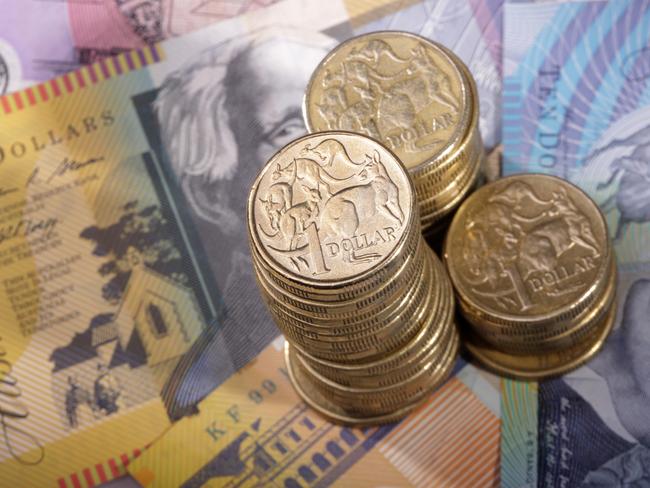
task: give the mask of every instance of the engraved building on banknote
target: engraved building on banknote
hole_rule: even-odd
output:
[[[51,357],[53,364],[53,389],[54,401],[61,409],[69,426],[74,427],[80,424],[76,410],[85,405],[90,407],[96,419],[158,396],[181,357],[190,348],[203,329],[201,312],[193,292],[181,284],[143,265],[134,267],[116,313],[98,315],[85,331],[75,336],[69,344],[54,351]]]

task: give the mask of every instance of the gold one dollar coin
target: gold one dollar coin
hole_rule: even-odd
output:
[[[365,136],[342,132],[330,132],[305,136],[286,146],[271,159],[258,177],[250,194],[248,206],[248,225],[254,249],[269,269],[287,280],[318,289],[342,287],[371,276],[376,268],[384,268],[393,259],[397,258],[400,250],[412,235],[415,198],[411,183],[404,167],[393,154],[381,145]]]
[[[394,151],[409,170],[438,160],[453,150],[465,136],[473,109],[470,91],[462,71],[450,53],[439,45],[414,34],[386,31],[362,35],[341,44],[324,59],[314,73],[307,88],[303,107],[306,124],[310,132],[324,130],[347,130],[363,134],[378,140]]]
[[[507,177],[485,186],[471,195],[458,210],[449,229],[444,248],[444,257],[453,285],[460,300],[472,309],[472,320],[486,320],[503,326],[531,328],[569,321],[594,304],[607,284],[612,253],[605,220],[595,203],[577,187],[559,178],[536,174]]]

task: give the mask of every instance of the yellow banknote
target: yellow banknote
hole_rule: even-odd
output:
[[[126,465],[176,420],[196,411],[198,402],[261,352],[278,333],[262,303],[254,283],[244,224],[245,197],[257,171],[279,146],[304,132],[300,108],[303,92],[313,68],[333,45],[419,2],[398,2],[288,0],[152,47],[122,54],[0,99],[0,486],[89,487],[122,475]],[[286,396],[280,379],[271,379]],[[258,384],[259,395],[270,393]]]
[[[400,423],[362,429],[337,426],[325,420],[299,400],[288,380],[282,354],[283,340],[275,341],[252,362],[233,376],[199,404],[199,414],[179,421],[128,468],[131,475],[145,487],[241,487],[270,486],[292,488],[311,486],[398,487],[416,486],[483,487],[499,485],[499,442],[498,385],[493,379],[468,365],[430,397],[427,402]]]
[[[22,92],[12,97],[12,111],[1,117],[0,142],[0,358],[2,364],[0,466],[1,480],[10,480],[6,486],[20,486],[18,479],[31,486],[63,485],[69,475],[69,485],[107,480],[123,472],[125,464],[170,423],[160,394],[177,362],[217,314],[214,296],[199,281],[196,249],[188,238],[174,196],[162,186],[161,165],[148,150],[132,116],[128,95],[152,87],[146,70],[134,68],[164,57],[161,48],[151,48],[125,58],[83,71],[79,78],[66,78],[74,90],[65,94],[66,82],[58,79],[41,86],[48,99],[29,106],[29,98]],[[134,70],[101,82],[102,67],[115,76],[118,63],[132,64]]]

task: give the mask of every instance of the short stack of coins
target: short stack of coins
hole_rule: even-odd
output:
[[[562,179],[537,173],[508,177],[486,185],[469,197],[460,207],[451,223],[444,247],[444,259],[455,290],[468,350],[478,361],[499,374],[520,379],[538,379],[563,374],[583,364],[599,350],[612,328],[616,317],[616,263],[605,220],[597,205],[581,190]]]
[[[344,42],[327,55],[314,72],[306,91],[303,106],[304,120],[309,131],[344,130],[366,135],[380,141],[395,153],[408,169],[414,182],[423,230],[426,234],[437,233],[448,221],[449,217],[480,179],[484,156],[484,151],[478,126],[479,112],[476,85],[468,69],[457,56],[441,45],[413,34],[396,31],[384,31],[363,35]]]
[[[288,372],[296,390],[306,402],[326,417],[337,422],[360,425],[389,422],[404,416],[427,397],[450,373],[458,351],[459,339],[454,320],[453,290],[441,262],[423,241],[413,187],[405,168],[389,150],[370,138],[346,132],[325,132],[306,136],[287,145],[270,160],[253,184],[248,203],[248,228],[254,265],[261,293],[274,319],[286,338],[286,356]]]

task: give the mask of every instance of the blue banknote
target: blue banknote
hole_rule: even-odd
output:
[[[505,382],[503,392],[502,478],[504,486],[583,487],[650,485],[650,245],[650,2],[646,0],[621,0],[613,1],[509,2],[504,7],[503,115],[504,173],[539,172],[560,176],[582,187],[598,204],[606,215],[619,266],[618,313],[615,328],[599,355],[582,368],[559,379],[527,385]]]

